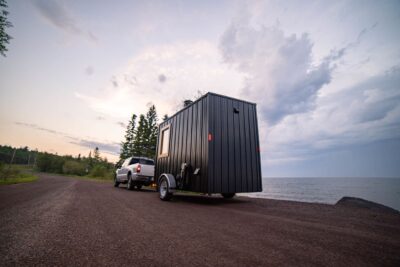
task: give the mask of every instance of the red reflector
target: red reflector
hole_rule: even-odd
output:
[[[212,134],[210,132],[208,135],[208,141],[212,141]]]

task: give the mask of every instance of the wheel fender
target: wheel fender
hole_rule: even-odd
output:
[[[165,177],[168,183],[169,188],[171,192],[175,191],[176,187],[176,182],[175,177],[171,174],[162,174],[159,179],[160,182],[161,178]]]

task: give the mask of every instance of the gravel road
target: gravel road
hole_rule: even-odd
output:
[[[129,191],[122,185],[117,189],[107,182],[100,182],[42,174],[38,182],[0,187],[0,266],[58,265],[73,266],[90,265],[125,266],[129,265],[150,266],[320,266],[400,266],[400,215],[358,208],[262,199],[240,198],[225,200],[219,197],[177,196],[170,202],[160,202],[156,193],[149,191]]]

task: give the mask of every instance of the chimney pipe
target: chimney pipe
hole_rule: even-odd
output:
[[[193,101],[191,100],[184,100],[184,107],[185,107],[193,103]]]

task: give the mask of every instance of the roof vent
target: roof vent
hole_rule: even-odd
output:
[[[184,107],[186,107],[192,104],[194,102],[191,100],[184,100]]]

